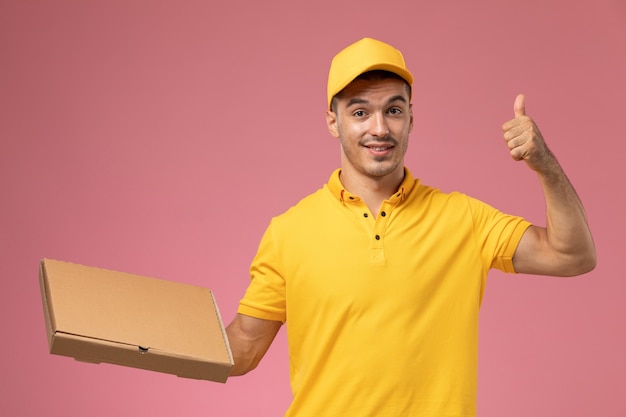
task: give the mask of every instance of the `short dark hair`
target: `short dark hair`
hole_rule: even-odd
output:
[[[363,73],[356,77],[352,82],[360,80],[373,81],[379,81],[389,79],[397,79],[403,81],[407,90],[409,97],[411,97],[412,92],[412,88],[410,84],[399,75],[389,71],[383,70],[371,70]],[[332,98],[331,105],[332,112],[336,112],[336,99],[341,97],[341,96],[347,87],[344,88]]]

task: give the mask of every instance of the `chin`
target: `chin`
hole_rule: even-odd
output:
[[[378,178],[382,178],[392,174],[395,172],[398,166],[397,165],[393,166],[382,166],[378,165],[367,170],[366,171],[369,176]]]

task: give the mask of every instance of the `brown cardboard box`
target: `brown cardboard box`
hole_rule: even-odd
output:
[[[53,260],[43,259],[40,266],[40,281],[50,352],[54,354],[69,356],[81,361],[97,363],[103,362],[173,374],[183,377],[223,382],[228,378],[233,362],[225,331],[212,292],[207,288]]]

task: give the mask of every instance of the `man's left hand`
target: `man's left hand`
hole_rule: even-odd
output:
[[[504,138],[509,148],[512,158],[517,161],[524,160],[531,169],[541,172],[545,169],[547,164],[554,161],[554,157],[547,147],[540,131],[535,123],[525,112],[525,95],[519,94],[516,98],[514,104],[514,112],[515,118],[503,124],[502,129],[504,134]]]

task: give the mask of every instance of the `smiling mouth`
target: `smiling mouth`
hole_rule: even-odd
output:
[[[377,145],[371,144],[373,145],[364,145],[365,148],[374,153],[385,153],[393,149],[396,146],[393,144],[385,144],[383,145],[379,144],[375,144]]]

